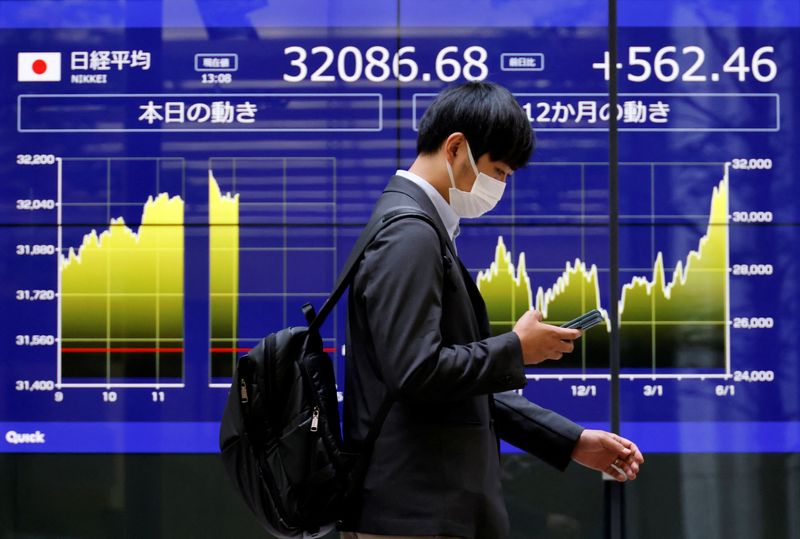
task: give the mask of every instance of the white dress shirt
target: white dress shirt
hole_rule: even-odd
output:
[[[445,199],[441,195],[430,183],[419,176],[406,170],[397,170],[396,175],[404,178],[414,183],[424,190],[433,204],[451,240],[455,244],[455,239],[459,233],[459,224],[460,218]]]

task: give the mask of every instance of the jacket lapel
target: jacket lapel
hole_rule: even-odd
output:
[[[479,330],[481,340],[491,336],[490,326],[486,306],[478,288],[469,272],[460,259],[457,257],[458,264],[471,302]]]

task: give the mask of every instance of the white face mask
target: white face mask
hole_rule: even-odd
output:
[[[477,177],[470,191],[466,192],[456,188],[452,167],[446,159],[446,165],[451,184],[449,191],[449,203],[458,216],[464,218],[476,218],[493,209],[504,193],[505,183],[495,179],[484,173],[479,172],[468,144],[466,143],[469,160]]]

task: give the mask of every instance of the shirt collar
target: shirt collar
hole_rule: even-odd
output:
[[[414,183],[424,190],[432,202],[452,241],[459,235],[459,217],[445,199],[441,195],[434,186],[420,176],[405,170],[397,170],[396,175],[404,178]]]

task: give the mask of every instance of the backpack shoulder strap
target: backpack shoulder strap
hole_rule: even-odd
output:
[[[314,313],[313,307],[309,304],[303,305],[303,310],[309,324],[309,333],[317,332],[354,279],[359,264],[366,250],[381,230],[390,224],[402,219],[413,218],[422,220],[430,224],[436,232],[439,239],[442,255],[448,263],[446,242],[432,218],[427,214],[418,208],[406,206],[393,208],[381,216],[373,219],[361,235],[351,252],[333,291],[318,313]]]
[[[446,265],[452,264],[447,254],[447,242],[430,216],[418,208],[408,206],[394,207],[381,216],[373,219],[368,225],[357,241],[348,258],[332,293],[322,306],[318,314],[314,313],[313,307],[309,304],[303,305],[303,311],[308,321],[309,334],[316,333],[354,279],[359,264],[366,250],[382,229],[401,219],[413,218],[425,221],[435,230],[440,244],[440,251]],[[387,394],[382,403],[361,446],[360,454],[355,462],[346,486],[345,499],[350,499],[357,494],[363,482],[375,442],[394,402],[393,398]]]

